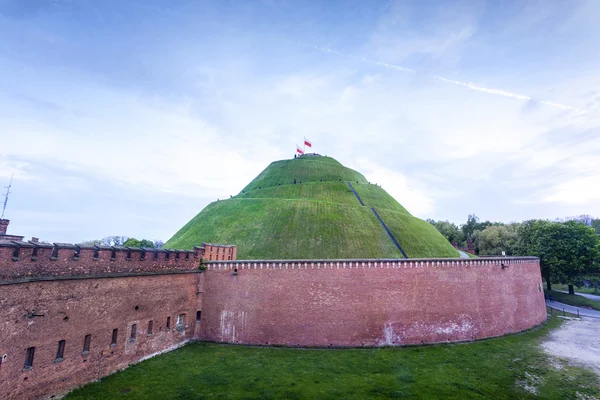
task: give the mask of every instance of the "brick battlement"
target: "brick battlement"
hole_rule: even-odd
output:
[[[300,270],[315,269],[393,269],[420,268],[449,268],[462,266],[473,267],[495,266],[502,268],[507,268],[511,266],[539,260],[535,257],[490,257],[482,259],[361,259],[304,260],[260,260],[212,261],[206,264],[207,270],[229,270],[233,271],[248,270],[291,270],[296,269]]]
[[[85,276],[97,276],[142,273],[157,273],[198,270],[201,260],[235,260],[237,247],[226,245],[203,244],[203,246],[195,246],[193,251],[185,250],[134,248],[119,246],[88,246],[63,243],[46,243],[4,240],[0,240],[0,282],[20,281],[38,278]]]

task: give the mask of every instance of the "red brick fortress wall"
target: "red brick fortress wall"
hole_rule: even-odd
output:
[[[150,356],[173,349],[192,339],[197,325],[196,316],[202,309],[203,281],[202,264],[205,248],[196,246],[195,251],[139,249],[120,247],[93,246],[89,247],[67,244],[52,244],[7,240],[0,240],[0,378],[1,398],[16,399],[49,398],[109,374]],[[212,245],[211,249],[229,249],[214,252],[235,257],[235,246]],[[26,365],[27,351],[34,347],[32,366]],[[64,354],[59,358],[59,341],[64,341]],[[118,329],[114,345],[113,329]],[[86,337],[90,338],[87,350]],[[136,335],[132,337],[134,324]]]
[[[0,357],[6,355],[0,367],[0,386],[3,398],[26,399],[47,398],[107,375],[149,356],[176,348],[193,338],[196,325],[196,311],[201,309],[202,298],[203,274],[195,272],[186,274],[87,279],[42,281],[1,286],[0,313],[2,320],[0,327]],[[32,368],[25,367],[26,352],[29,347],[35,347]],[[63,360],[57,360],[58,342],[65,340]],[[84,351],[85,335],[91,335],[89,352]],[[118,329],[116,344],[112,345],[113,329]],[[182,326],[177,325],[178,315],[185,315]],[[131,340],[133,324],[136,324],[136,338]],[[148,331],[152,320],[152,334]],[[167,329],[167,318],[171,319]]]
[[[215,262],[208,263],[205,276],[203,322],[195,336],[199,339],[221,342],[272,345],[305,346],[363,346],[400,345],[481,339],[524,330],[538,325],[546,319],[546,312],[538,258],[526,257],[519,258],[503,257],[465,260],[358,260]]]

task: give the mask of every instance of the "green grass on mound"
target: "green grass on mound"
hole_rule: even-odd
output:
[[[67,400],[116,399],[390,399],[533,399],[585,399],[600,398],[600,382],[594,373],[567,364],[544,353],[538,345],[552,328],[556,328],[561,322],[555,317],[546,327],[523,334],[468,344],[452,344],[410,348],[399,348],[324,350],[249,347],[203,343],[191,344],[170,353],[153,358],[77,390],[67,396]]]
[[[271,187],[259,190],[254,190],[243,193],[235,197],[247,199],[253,198],[270,199],[307,200],[344,204],[350,206],[355,206],[359,205],[354,195],[349,187],[346,183],[332,182],[310,182],[308,183],[286,185]]]
[[[335,160],[327,157],[301,158],[296,159],[276,161],[272,163],[248,185],[244,189],[244,191],[255,190],[260,187],[264,188],[276,186],[293,184],[295,178],[297,183],[318,182],[324,181],[329,182],[349,181],[367,183],[367,181],[364,176],[356,171],[345,167]]]
[[[399,212],[410,215],[410,213],[397,201],[382,188],[376,185],[370,184],[358,184],[354,183],[353,186],[363,202],[368,207],[374,207],[377,211],[384,209]]]
[[[409,258],[446,257],[459,257],[458,251],[439,233],[435,227],[425,221],[403,213],[380,209],[376,209],[390,230],[394,235]]]
[[[186,225],[171,241],[176,242],[178,248],[189,248],[201,242],[232,243],[238,245],[238,259],[268,259],[353,258],[402,257],[369,209],[365,207],[346,206],[342,204],[303,200],[275,199],[232,199],[212,203]]]
[[[271,164],[239,194],[230,199],[211,203],[181,229],[165,244],[166,248],[190,249],[203,242],[234,244],[238,246],[238,259],[385,258],[402,256],[369,208],[374,206],[410,257],[458,257],[458,253],[436,229],[424,221],[412,217],[404,207],[379,186],[369,184],[360,173],[345,167],[330,157],[307,156],[295,159],[278,161]],[[361,207],[346,181],[350,182],[366,205]]]

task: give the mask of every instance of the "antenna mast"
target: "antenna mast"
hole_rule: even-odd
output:
[[[10,191],[12,184],[13,176],[11,173],[11,177],[10,182],[8,186],[5,186],[6,190],[2,213],[0,217],[0,219],[4,218],[4,216],[6,208],[9,195],[11,193]]]

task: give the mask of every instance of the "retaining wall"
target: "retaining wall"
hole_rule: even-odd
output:
[[[479,260],[333,260],[310,261],[243,261],[207,264],[205,283],[204,321],[197,338],[219,342],[295,346],[363,346],[402,345],[479,339],[525,330],[541,323],[547,318],[538,258],[506,258]]]
[[[82,250],[58,248],[56,257],[45,253],[34,256],[26,249],[0,246],[0,389],[2,398],[50,398],[148,357],[177,347],[192,339],[244,344],[303,346],[364,346],[401,345],[479,339],[528,329],[542,323],[546,316],[539,263],[537,258],[505,258],[429,260],[410,259],[370,260],[237,261],[207,261],[205,271],[198,269],[199,260],[171,254],[168,262],[140,260],[126,250],[113,257],[112,250],[94,257],[93,248],[87,256]],[[27,348],[35,348],[32,367],[26,366]],[[65,340],[64,354],[56,359],[60,340]],[[89,351],[84,348],[87,334],[91,336]],[[184,315],[184,322],[178,326],[178,315]],[[119,329],[113,345],[113,329]],[[228,257],[224,250],[213,253]],[[134,323],[137,335],[131,339]]]

